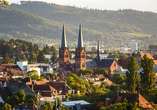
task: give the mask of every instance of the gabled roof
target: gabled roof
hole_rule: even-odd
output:
[[[108,105],[118,103],[123,103],[126,98],[128,101],[128,103],[132,103],[133,104],[139,100],[139,106],[142,106],[144,108],[150,108],[154,109],[152,105],[140,94],[136,93],[120,93],[120,92],[116,94],[107,104]]]
[[[9,88],[3,87],[5,88],[1,87],[0,88],[0,93],[1,97],[5,103],[6,101],[8,96],[12,96],[12,93],[7,89]]]
[[[23,110],[25,109],[26,110],[37,110],[37,105],[32,103],[25,103],[20,106],[24,109]],[[19,105],[18,108],[17,106],[15,110],[20,110],[20,109]]]
[[[56,89],[49,85],[34,85],[34,90],[47,91],[51,91],[49,92],[53,91],[56,91]]]
[[[72,71],[71,67],[68,65],[66,65],[65,69],[64,67],[62,71]]]
[[[157,65],[157,60],[153,60],[154,65]]]
[[[95,59],[87,59],[86,62],[86,67],[94,67],[98,66],[98,65]]]
[[[49,81],[36,81],[34,82],[38,85],[43,85],[49,83]],[[26,85],[32,85],[32,82],[33,80],[29,82],[26,82]]]
[[[149,59],[154,59],[150,53],[141,53],[141,57],[142,59],[145,54],[146,54]]]
[[[110,67],[113,63],[115,59],[102,59],[102,61],[101,66],[108,67]]]

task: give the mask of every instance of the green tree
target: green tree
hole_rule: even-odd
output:
[[[45,55],[46,54],[49,54],[49,52],[48,48],[44,47],[43,51]]]
[[[30,52],[30,56],[28,61],[34,63],[36,61],[36,57],[35,54],[31,53]]]
[[[9,59],[10,60],[7,54],[6,53],[3,57],[3,63],[9,63]]]
[[[96,52],[96,50],[97,52],[96,47],[92,47],[91,50],[92,52]]]
[[[69,53],[69,59],[72,60],[72,54],[70,50]]]
[[[90,56],[91,59],[94,59],[95,58],[95,54],[93,52]]]
[[[58,60],[57,54],[58,53],[54,52],[51,57],[51,61],[53,62]]]
[[[7,103],[5,103],[5,105],[0,109],[3,110],[10,110],[11,109],[11,105]]]
[[[34,51],[34,47],[31,41],[28,45],[28,50],[29,52],[33,52]]]
[[[38,63],[45,62],[45,57],[43,51],[40,51],[39,56],[38,54],[37,59]]]
[[[25,101],[27,103],[32,103],[37,104],[37,96],[35,95],[28,94],[27,96],[26,94]]]
[[[21,88],[20,90],[14,93],[15,96],[16,94],[19,98],[20,100],[20,104],[21,103],[25,101],[25,93]]]
[[[117,84],[123,84],[121,83],[125,82],[126,78],[126,76],[124,75],[119,74],[121,73],[115,73],[111,79],[111,81],[112,81]]]
[[[102,74],[107,78],[109,78],[108,70],[107,69],[99,68],[99,71],[98,69],[97,74]]]
[[[154,89],[155,85],[155,77],[156,79],[155,75],[155,71],[153,66],[153,62],[152,59],[149,59],[146,54],[143,56],[143,59],[141,59],[141,66],[143,69],[141,73],[140,71],[140,76],[141,80],[140,85],[141,83],[141,89],[143,92],[144,96],[147,96],[152,89]]]
[[[7,6],[9,6],[8,2],[4,0],[0,0],[0,5],[2,3]]]
[[[42,110],[53,110],[53,104],[51,104],[51,103],[46,101],[45,103],[41,105]]]
[[[83,69],[79,70],[79,71],[78,75],[81,76],[81,74],[84,75],[92,75],[94,72],[92,70],[88,69],[84,70]]]
[[[138,82],[138,76],[137,78],[139,68],[138,63],[138,62],[134,56],[133,58],[132,56],[131,61],[129,61],[128,67],[128,71],[126,73],[126,82],[129,89],[131,89],[134,94],[136,88],[138,84],[137,80]]]
[[[22,48],[23,52],[26,52],[27,51],[27,47],[23,42],[22,44]]]

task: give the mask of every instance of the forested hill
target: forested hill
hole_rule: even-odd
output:
[[[61,39],[63,20],[61,23],[56,21],[40,17],[38,15],[32,14],[30,13],[17,8],[8,7],[4,6],[0,6],[0,15],[1,13],[0,20],[0,38],[1,38],[9,40],[12,38],[16,38],[28,40],[38,44],[41,43],[51,42],[52,39]],[[78,20],[78,25],[77,27],[71,26],[67,26],[69,25],[65,23],[65,26],[68,40],[73,40],[73,41],[77,39],[78,35],[79,22]],[[88,39],[95,36],[104,37],[103,33],[93,30],[83,28],[83,33],[86,37],[86,39]]]
[[[111,43],[113,47],[129,46],[130,38],[135,39],[143,42],[139,42],[139,44],[142,48],[147,47],[151,44],[157,44],[157,14],[152,12],[144,12],[132,10],[125,10],[113,11],[93,9],[89,9],[83,8],[85,9],[69,6],[64,6],[53,4],[49,4],[44,2],[40,2],[22,1],[20,5],[18,4],[11,4],[9,8],[0,4],[0,39],[4,39],[9,40],[12,38],[17,38],[21,39],[28,40],[39,45],[47,43],[54,43],[56,47],[59,47],[61,38],[63,21],[65,22],[65,26],[67,37],[68,42],[72,41],[76,41],[78,36],[78,30],[80,20],[82,23],[82,32],[84,40],[91,41],[95,41],[99,38],[105,46],[110,48]],[[150,39],[151,35],[155,35]],[[73,48],[76,48],[72,44]],[[69,44],[69,45],[73,43],[73,42]]]
[[[152,12],[144,12],[133,10],[125,10],[113,11],[93,9],[89,9],[83,8],[85,9],[69,6],[63,6],[54,4],[50,4],[43,2],[36,2],[26,1],[28,2],[23,1],[22,3],[21,1],[21,5],[13,4],[12,3],[11,7],[16,7],[29,12],[54,21],[63,22],[63,20],[67,23],[74,26],[78,26],[79,21],[81,20],[84,28],[91,29],[93,29],[104,33],[109,32],[121,32],[138,33],[142,33],[154,35],[157,35],[157,14]]]

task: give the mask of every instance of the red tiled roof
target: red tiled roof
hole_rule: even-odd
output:
[[[142,106],[144,108],[150,108],[154,109],[152,105],[141,95],[137,93],[118,93],[106,104],[108,105],[117,103],[121,103],[125,101],[123,100],[126,99],[128,100],[128,103],[132,103],[133,105],[138,99],[139,101],[139,106]]]
[[[150,53],[141,53],[141,57],[142,59],[145,54],[146,54],[149,59],[154,59]]]
[[[118,59],[118,61],[119,65],[123,67],[125,69],[127,69],[127,66],[129,62],[131,59]]]
[[[154,65],[157,65],[157,60],[153,60]]]
[[[36,81],[34,82],[38,85],[44,85],[49,83],[49,81]],[[26,82],[26,85],[32,85],[32,81],[30,82]]]
[[[26,109],[37,110],[36,106],[37,108],[36,104],[30,103],[25,103],[21,105],[21,107]],[[18,107],[20,106],[16,107],[16,108],[20,108]]]

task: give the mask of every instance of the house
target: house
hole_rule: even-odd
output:
[[[109,85],[115,84],[107,78],[104,77],[104,75],[91,75],[89,76],[82,76],[81,78],[85,81],[93,81],[95,85],[97,85],[95,84],[101,85],[102,82],[107,82],[108,86]]]
[[[83,100],[78,100],[76,101],[72,101],[62,102],[63,106],[65,107],[69,107],[70,109],[71,110],[86,110],[90,108],[91,104],[90,103]]]
[[[27,58],[31,55],[29,54],[34,54],[34,52],[27,52],[20,51],[16,52],[13,56],[13,60],[15,60],[17,57],[22,55],[26,58]]]
[[[6,103],[8,95],[9,96],[10,96],[11,98],[12,94],[9,90],[8,88],[4,87],[1,86],[0,89],[0,102],[5,103]]]
[[[44,98],[44,97],[48,99],[47,97],[49,97],[50,100],[50,96],[52,100],[53,99],[57,97],[59,97],[61,99],[65,98],[66,94],[66,91],[71,93],[73,91],[64,83],[66,82],[54,81],[33,81],[25,83],[34,91],[35,91],[37,95],[38,91],[40,95]],[[44,92],[47,91],[47,93]]]
[[[130,63],[128,62],[132,60],[130,59],[120,59],[122,58],[118,59],[118,61],[119,65],[124,69],[125,69],[129,68],[126,66]]]
[[[37,105],[32,103],[24,103],[15,108],[15,110],[38,110]]]
[[[17,61],[17,65],[20,67],[23,72],[27,73],[29,71],[36,70],[39,76],[42,74],[47,73],[53,73],[53,68],[48,64],[42,63],[32,64],[28,64],[28,61]]]
[[[1,64],[0,69],[1,76],[2,75],[6,77],[7,76],[12,76],[12,78],[23,77],[24,73],[23,72],[18,65],[14,64]]]
[[[32,91],[30,87],[27,85],[25,84],[27,83],[15,82],[8,82],[7,81],[6,86],[8,89],[12,94],[20,90],[21,88],[25,93],[25,95],[32,94],[33,95],[37,95],[33,92],[35,91]]]
[[[123,103],[126,98],[128,100],[128,104],[129,103],[135,104],[133,103],[138,102],[138,105],[143,107],[145,109],[150,109],[148,108],[154,109],[154,108],[141,94],[137,93],[126,93],[118,92],[112,99],[107,102],[107,106],[109,106],[111,104],[119,103]]]
[[[97,52],[97,56],[93,59],[86,59],[86,53],[85,48],[83,44],[83,40],[82,33],[81,23],[80,22],[79,30],[78,41],[78,45],[76,49],[75,56],[75,60],[69,60],[69,48],[67,46],[66,36],[65,31],[64,22],[63,25],[63,29],[62,34],[61,47],[59,49],[59,76],[64,78],[68,76],[69,74],[74,73],[78,75],[80,69],[88,69],[93,70],[94,74],[95,73],[100,69],[98,68],[103,68],[108,70],[110,78],[112,77],[115,72],[115,71],[119,66],[118,62],[114,59],[101,59],[100,56],[100,49],[99,42],[98,40]]]

